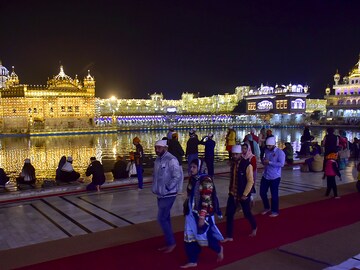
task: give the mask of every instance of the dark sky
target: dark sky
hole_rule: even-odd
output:
[[[120,98],[147,98],[148,93],[163,92],[166,99],[179,99],[182,92],[200,92],[201,97],[218,93],[233,92],[236,86],[246,85],[257,86],[261,84],[306,84],[310,86],[311,97],[322,97],[327,84],[332,85],[336,68],[343,76],[357,63],[360,51],[360,1],[341,0],[307,1],[295,0],[279,1],[274,0],[258,1],[193,0],[139,1],[135,0],[121,1],[81,1],[33,1],[0,0],[0,60],[10,70],[13,64],[22,84],[46,84],[47,78],[59,73],[59,60],[63,64],[66,74],[73,77],[77,74],[83,79],[89,68],[96,79],[96,96],[106,98],[114,95]]]

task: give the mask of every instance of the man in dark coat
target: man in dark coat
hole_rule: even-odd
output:
[[[104,169],[102,164],[94,157],[91,157],[90,160],[91,162],[86,171],[86,176],[88,176],[92,175],[92,182],[85,188],[89,191],[96,191],[94,190],[100,191],[100,187],[105,181]]]
[[[170,153],[178,159],[180,167],[182,164],[182,158],[184,155],[185,154],[183,149],[178,140],[178,134],[174,132],[173,134],[172,132],[172,137],[169,141],[168,139],[168,152]]]
[[[215,176],[214,175],[214,151],[216,143],[215,142],[213,139],[213,133],[209,133],[208,136],[204,136],[200,142],[200,144],[205,145],[205,158],[204,158],[208,171],[208,175],[211,177]]]
[[[114,180],[119,179],[126,178],[128,177],[128,173],[126,169],[127,168],[127,164],[122,157],[118,155],[116,158],[116,161],[112,170],[111,169],[113,176]]]

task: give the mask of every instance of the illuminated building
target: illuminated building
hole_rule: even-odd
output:
[[[231,113],[238,104],[239,101],[243,99],[243,95],[248,87],[237,87],[234,94],[226,93],[222,95],[215,95],[208,97],[197,97],[192,93],[183,93],[180,100],[170,100],[164,99],[163,93],[155,93],[151,95],[149,99],[117,99],[114,97],[107,99],[98,99],[96,102],[96,110],[98,116],[134,115],[175,114],[214,114]]]
[[[249,91],[245,93],[244,98],[246,101],[246,112],[249,114],[267,114],[271,113],[278,114],[293,113],[297,114],[300,113],[304,113],[306,109],[306,97],[309,95],[308,90],[308,86],[296,85],[290,84],[286,86],[284,85],[277,85],[274,87],[261,85],[259,88],[255,89],[249,88]]]
[[[38,130],[44,131],[53,129],[82,128],[89,128],[93,126],[93,119],[95,115],[95,81],[89,72],[82,82],[78,79],[77,74],[74,79],[64,73],[63,65],[61,66],[59,74],[48,80],[46,85],[34,85],[20,84],[19,76],[15,73],[14,66],[11,74],[0,64],[0,130],[5,133],[27,133],[31,131]]]
[[[324,111],[324,103],[320,101],[307,100],[308,92],[308,87],[300,85],[262,86],[256,89],[248,86],[240,86],[235,88],[235,92],[203,97],[193,93],[184,92],[179,100],[165,99],[162,93],[153,93],[146,99],[118,99],[114,97],[107,99],[95,98],[95,80],[89,73],[81,83],[76,74],[74,79],[65,74],[63,66],[60,67],[59,74],[48,80],[46,85],[34,85],[20,84],[19,78],[14,69],[10,73],[0,62],[0,131],[4,133],[29,133],[80,130],[88,131],[95,127],[106,127],[157,126],[163,126],[170,123],[189,124],[206,124],[213,125],[227,123],[232,121],[245,123],[247,118],[234,118],[231,114],[240,101],[245,100],[247,113],[250,117],[248,123],[255,123],[263,121],[271,122],[271,114],[282,114],[275,117],[274,123],[286,120],[287,114],[300,114],[317,110]],[[299,122],[300,118],[293,121],[291,117],[290,122]],[[305,106],[308,101],[309,107]]]
[[[326,105],[327,101],[324,99],[306,99],[306,113],[312,113],[315,111],[320,111],[324,116],[326,113]]]
[[[359,59],[356,65],[352,69],[347,76],[342,77],[342,82],[340,82],[341,78],[340,73],[339,75],[338,70],[334,76],[334,83],[333,88],[327,87],[325,91],[326,95],[324,97],[327,102],[326,108],[327,110],[326,114],[328,118],[337,117],[341,117],[349,119],[352,118],[360,118],[360,56],[359,54]]]

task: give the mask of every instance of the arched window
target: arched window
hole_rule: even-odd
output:
[[[305,101],[301,99],[296,99],[292,101],[291,102],[291,109],[305,109]]]
[[[261,110],[269,110],[273,109],[273,105],[272,102],[268,101],[269,100],[265,100],[260,102],[257,104],[258,109]]]

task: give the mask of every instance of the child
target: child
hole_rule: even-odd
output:
[[[359,193],[360,191],[360,161],[357,166],[357,173],[358,171],[357,180],[356,187]]]
[[[341,177],[337,162],[336,163],[337,157],[337,153],[330,153],[324,158],[326,158],[323,178],[324,180],[326,175],[327,179],[327,185],[326,196],[329,196],[331,189],[333,190],[334,196],[337,200],[340,198],[337,193],[337,188],[335,179],[336,175],[339,176],[340,180],[342,180]]]

